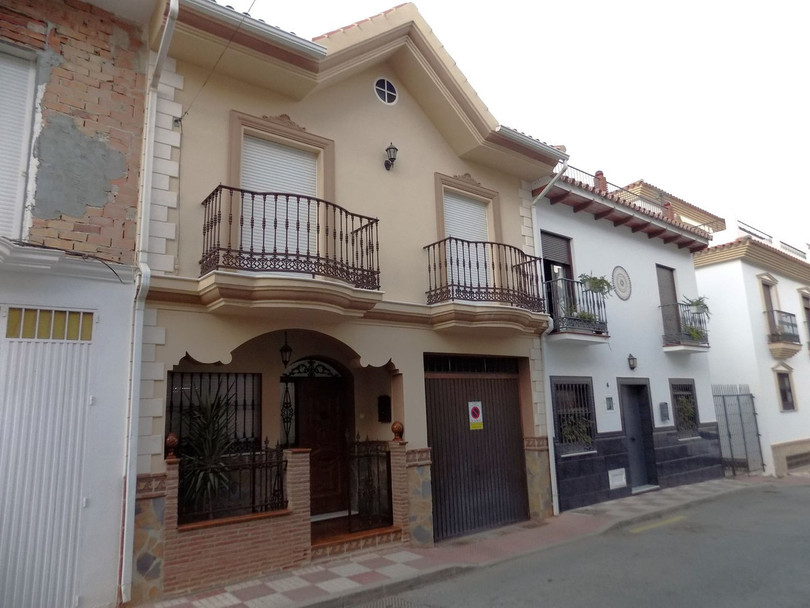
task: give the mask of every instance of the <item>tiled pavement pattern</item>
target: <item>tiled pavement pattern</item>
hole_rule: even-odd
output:
[[[810,483],[810,477],[791,477],[781,480],[753,476],[731,479],[721,479],[645,493],[574,510],[540,522],[525,522],[445,542],[429,549],[397,547],[340,560],[313,565],[154,604],[152,608],[261,608],[318,606],[357,606],[370,601],[375,607],[381,599],[432,579],[445,578],[464,568],[490,564],[515,556],[532,552],[602,532],[614,527],[658,516],[677,509],[754,485],[774,483]]]

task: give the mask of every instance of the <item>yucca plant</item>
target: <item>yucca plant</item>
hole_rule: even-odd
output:
[[[235,411],[229,397],[218,392],[213,395],[198,393],[195,406],[187,409],[184,413],[183,435],[180,454],[182,471],[180,495],[182,503],[188,512],[207,513],[209,518],[213,518],[213,511],[220,493],[229,490],[230,482],[228,465],[226,459],[234,441]]]

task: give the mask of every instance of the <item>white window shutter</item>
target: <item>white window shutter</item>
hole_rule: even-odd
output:
[[[241,165],[241,188],[255,192],[269,192],[281,194],[286,196],[251,197],[247,194],[243,200],[244,226],[242,230],[241,250],[264,255],[273,252],[303,255],[315,255],[317,248],[317,202],[308,198],[317,196],[317,154],[256,137],[246,136],[243,139]],[[250,226],[251,218],[254,225]]]
[[[29,60],[0,52],[0,133],[0,210],[0,235],[12,238],[20,238],[21,232],[27,166],[29,151],[34,85],[34,63]]]
[[[444,191],[444,214],[445,236],[471,241],[488,241],[488,203],[464,196],[456,192]]]

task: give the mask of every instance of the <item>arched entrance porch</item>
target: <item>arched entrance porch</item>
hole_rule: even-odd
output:
[[[187,354],[169,372],[167,386],[166,431],[176,433],[182,444],[187,434],[184,422],[204,395],[225,394],[232,412],[228,424],[229,441],[228,452],[242,454],[262,449],[307,449],[310,456],[310,511],[313,521],[313,543],[328,537],[391,524],[391,481],[388,448],[391,420],[390,406],[395,370],[392,364],[379,367],[361,366],[359,355],[343,343],[327,335],[309,330],[290,329],[262,334],[245,342],[233,350],[229,362],[199,362]],[[389,404],[385,412],[380,404]]]

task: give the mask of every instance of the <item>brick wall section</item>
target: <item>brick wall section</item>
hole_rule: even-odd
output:
[[[409,536],[408,532],[410,504],[409,499],[409,484],[406,460],[406,451],[407,441],[390,441],[389,446],[391,481],[392,503],[393,525],[402,527],[402,541],[407,543]]]
[[[163,588],[164,594],[175,594],[256,575],[275,570],[293,567],[310,561],[311,546],[309,450],[294,449],[283,452],[287,461],[286,484],[288,512],[270,517],[190,529],[178,530],[177,523],[178,481],[179,461],[171,458],[166,461],[167,475],[166,492],[164,577]]]
[[[109,148],[122,153],[125,159],[125,176],[110,181],[106,204],[100,207],[85,206],[83,214],[45,219],[36,215],[36,198],[34,214],[27,240],[48,246],[92,254],[109,260],[131,263],[134,258],[139,177],[146,83],[144,70],[146,50],[140,29],[107,12],[78,0],[4,0],[0,9],[0,40],[36,52],[40,57],[41,66],[52,65],[47,82],[38,85],[34,133],[38,133],[43,124],[58,114],[70,117],[78,131],[92,139],[104,142]],[[31,171],[36,175],[35,163]]]

